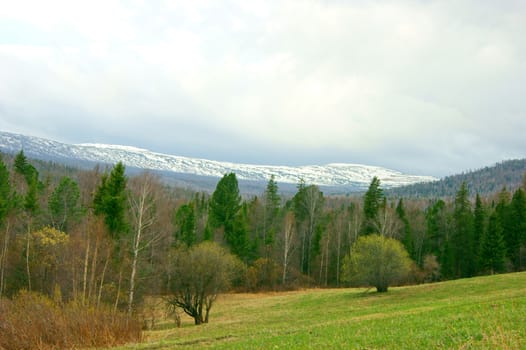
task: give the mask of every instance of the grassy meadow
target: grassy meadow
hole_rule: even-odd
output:
[[[190,318],[183,317],[181,329],[176,327],[173,321],[167,320],[158,323],[153,330],[146,332],[143,343],[131,345],[119,349],[178,349],[193,348],[238,349],[452,349],[526,349],[526,273],[514,273],[415,286],[392,288],[386,293],[379,294],[373,289],[315,289],[282,293],[230,294],[221,296],[213,307],[209,324],[195,326]]]

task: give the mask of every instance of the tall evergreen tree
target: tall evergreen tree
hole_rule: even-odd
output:
[[[507,258],[512,262],[517,248],[517,243],[515,238],[513,226],[513,221],[511,203],[511,193],[504,187],[500,192],[498,196],[498,201],[495,207],[495,212],[498,218],[498,220],[502,228],[506,250]]]
[[[24,176],[27,184],[29,184],[36,180],[37,183],[34,185],[38,185],[38,175],[39,176],[38,172],[34,166],[28,162],[27,158],[22,150],[15,156],[14,163],[14,167],[16,172]]]
[[[377,226],[378,214],[381,207],[384,202],[384,198],[383,191],[380,186],[380,180],[375,176],[372,180],[370,185],[367,191],[364,196],[364,221],[362,227],[362,234],[369,234],[373,233],[377,230]]]
[[[11,195],[11,186],[9,178],[9,172],[0,154],[0,227],[1,227],[11,207],[12,200]]]
[[[492,274],[496,272],[503,272],[505,268],[505,245],[502,232],[503,232],[498,215],[495,212],[490,215],[488,222],[488,227],[483,237],[481,245],[480,263],[483,271],[487,271]]]
[[[479,194],[477,192],[474,211],[474,222],[473,226],[474,230],[474,243],[473,247],[476,252],[479,253],[481,245],[482,239],[485,235],[486,219],[486,211],[483,205]],[[477,266],[476,269],[478,272],[480,265],[481,261],[480,254],[477,254],[476,263]]]
[[[224,174],[222,179],[218,183],[209,203],[210,210],[209,212],[210,226],[213,228],[223,228],[224,232],[224,239],[233,251],[239,252],[243,250],[239,245],[242,240],[235,235],[242,234],[247,234],[241,229],[236,229],[236,224],[240,223],[237,217],[242,206],[237,179],[234,173]]]
[[[473,225],[473,215],[471,209],[471,204],[469,200],[469,195],[466,182],[463,182],[455,198],[453,219],[454,229],[451,245],[454,262],[454,275],[457,277],[469,277],[474,275],[475,271],[475,259]]]
[[[49,199],[49,208],[51,215],[53,226],[60,231],[67,232],[68,224],[73,220],[78,219],[81,213],[81,209],[79,204],[80,198],[80,190],[77,183],[67,176],[62,178],[59,184],[52,193]]]
[[[20,151],[15,157],[14,165],[16,172],[24,177],[26,186],[26,191],[22,198],[23,208],[25,212],[26,218],[25,259],[27,284],[28,290],[32,290],[32,282],[30,265],[31,247],[31,241],[33,221],[40,207],[38,200],[38,193],[41,185],[38,178],[39,176],[38,172],[32,165],[28,163],[23,151]]]
[[[264,244],[270,248],[274,243],[275,236],[277,228],[276,220],[278,216],[280,208],[281,199],[278,193],[278,187],[273,174],[268,182],[265,192],[264,200],[264,217],[263,240]]]
[[[126,188],[127,182],[127,178],[125,174],[125,167],[122,162],[118,162],[113,168],[109,175],[104,175],[94,197],[94,204],[95,214],[102,215],[112,238],[119,239],[127,231],[128,227],[125,217],[127,205]]]
[[[318,236],[315,236],[317,227],[320,222],[324,200],[323,194],[316,185],[312,185],[306,186],[302,180],[298,186],[298,191],[293,198],[294,212],[298,232],[300,236],[301,246],[301,251],[300,266],[301,272],[310,276],[311,272],[311,266],[315,257],[316,250],[313,244]]]
[[[183,205],[178,208],[175,214],[174,222],[176,227],[175,238],[176,242],[181,242],[189,247],[197,242],[196,231],[196,223],[195,212],[193,203]]]
[[[447,211],[446,204],[443,200],[439,199],[426,210],[426,233],[423,245],[423,251],[418,261],[422,262],[423,257],[426,255],[431,254],[437,257],[439,261],[442,261],[441,257],[444,251],[445,244],[449,238],[448,235],[449,228],[448,221],[449,220]]]
[[[249,229],[248,220],[248,207],[247,203],[243,203],[238,213],[235,217],[234,228],[234,232],[229,238],[228,242],[231,248],[232,253],[238,256],[242,260],[246,262],[250,259],[251,252],[250,251],[250,246],[248,236]]]
[[[526,196],[522,188],[518,188],[514,193],[510,205],[510,217],[509,232],[507,232],[509,244],[508,249],[512,250],[507,253],[514,267],[515,271],[520,271],[525,267],[526,262],[521,251],[526,245]]]
[[[402,238],[401,240],[409,255],[413,260],[417,260],[416,259],[414,248],[414,243],[412,231],[408,218],[406,214],[404,206],[403,199],[399,199],[399,201],[396,208],[396,212],[398,217],[402,223],[403,227]]]

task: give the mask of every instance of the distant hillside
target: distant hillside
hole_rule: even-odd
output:
[[[195,189],[212,191],[216,182],[226,173],[235,172],[239,181],[243,182],[242,190],[246,189],[258,193],[262,192],[271,176],[275,176],[276,181],[285,188],[295,189],[302,180],[307,184],[316,184],[326,193],[338,193],[357,192],[366,190],[373,177],[379,177],[385,189],[420,182],[437,180],[433,177],[404,174],[398,171],[376,166],[342,163],[334,163],[322,165],[291,166],[243,164],[186,157],[159,153],[130,146],[98,144],[69,144],[36,137],[0,131],[0,151],[13,154],[23,149],[26,155],[33,158],[81,167],[92,166],[96,164],[114,164],[120,161],[129,169],[146,169],[157,172],[179,185],[186,185]]]
[[[522,184],[526,171],[526,159],[520,159],[516,160],[509,160],[497,163],[493,166],[489,166],[478,170],[471,171],[457,175],[448,176],[438,181],[426,183],[415,184],[386,190],[386,194],[390,196],[403,197],[447,197],[454,196],[460,187],[462,182],[466,182],[471,194],[478,193],[482,195],[490,194],[500,191],[504,186],[509,189],[516,189]]]

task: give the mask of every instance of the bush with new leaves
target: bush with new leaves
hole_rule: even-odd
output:
[[[410,271],[411,261],[406,250],[400,242],[394,239],[381,236],[376,234],[361,237],[356,241],[351,250],[350,254],[345,257],[342,267],[342,279],[356,286],[375,286],[378,292],[387,292],[389,286],[403,281]]]

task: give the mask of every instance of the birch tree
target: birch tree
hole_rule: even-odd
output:
[[[128,294],[128,316],[132,313],[136,289],[137,275],[139,260],[141,251],[149,247],[159,236],[151,229],[157,219],[157,212],[156,207],[159,199],[160,185],[158,178],[149,173],[145,172],[139,176],[131,179],[129,185],[128,200],[130,211],[132,231],[131,242],[132,251],[130,276]]]
[[[282,238],[282,248],[283,246],[282,255],[282,284],[285,285],[287,281],[288,270],[289,268],[291,257],[295,249],[294,243],[296,234],[295,231],[295,224],[294,215],[292,212],[288,212],[285,217]]]

